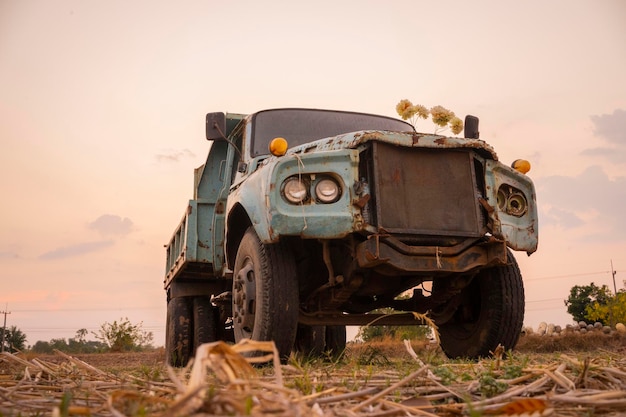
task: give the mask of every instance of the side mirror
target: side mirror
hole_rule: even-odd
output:
[[[464,138],[479,139],[479,121],[478,117],[470,115],[465,116],[464,129]]]
[[[206,140],[215,140],[226,139],[226,115],[222,112],[214,112],[212,113],[207,113],[206,118]]]

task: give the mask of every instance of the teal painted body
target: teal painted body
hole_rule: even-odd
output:
[[[253,146],[252,116],[228,113],[225,134],[230,142],[223,140],[213,141],[205,164],[197,170],[194,199],[190,200],[184,217],[167,246],[165,287],[169,286],[176,277],[185,280],[229,278],[239,242],[247,225],[254,228],[261,242],[271,244],[287,237],[324,240],[343,239],[354,234],[366,236],[380,234],[381,229],[364,217],[364,207],[369,204],[367,192],[359,189],[363,166],[361,156],[374,143],[415,150],[454,150],[471,152],[474,165],[482,167],[483,178],[476,181],[485,185],[478,200],[486,218],[486,234],[502,242],[511,249],[531,253],[538,248],[538,223],[534,185],[528,177],[499,162],[493,148],[481,140],[408,132],[365,130],[340,134],[291,146],[283,156],[265,154],[254,156],[252,150]],[[289,204],[282,189],[285,179],[304,175],[310,181],[308,193],[312,193],[318,177],[332,177],[341,187],[341,196],[331,204],[324,204],[312,198],[300,204]],[[498,192],[503,187],[511,187],[512,193],[521,193],[526,200],[527,206],[522,214],[510,215],[498,201]],[[403,168],[410,169],[410,163]]]
[[[519,171],[501,163],[492,147],[478,138],[478,118],[467,116],[465,138],[417,133],[410,124],[388,117],[351,112],[310,109],[272,109],[248,115],[209,113],[206,118],[206,135],[211,144],[206,163],[195,171],[194,195],[166,248],[165,285],[167,304],[166,352],[170,363],[184,363],[202,343],[220,340],[239,341],[243,339],[274,341],[283,360],[294,347],[304,353],[344,350],[346,325],[417,325],[415,313],[428,314],[440,329],[442,348],[449,356],[482,357],[499,347],[514,348],[524,316],[524,296],[522,276],[511,251],[536,252],[538,245],[538,217],[534,184],[522,171],[528,167],[526,160],[513,164]],[[389,308],[399,314],[377,314],[376,310]]]

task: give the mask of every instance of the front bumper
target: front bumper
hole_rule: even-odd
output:
[[[423,246],[409,246],[388,235],[372,235],[369,239],[357,245],[356,253],[358,265],[362,268],[373,269],[384,275],[413,274],[453,273],[466,272],[479,268],[507,264],[507,248],[505,242],[493,238],[485,242],[478,243],[474,240],[467,240],[462,243],[449,247]]]

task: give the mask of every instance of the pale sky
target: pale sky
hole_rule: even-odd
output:
[[[312,107],[382,114],[395,117],[395,103],[405,98],[428,107],[443,105],[459,115],[473,114],[481,118],[481,137],[494,146],[503,164],[522,157],[531,161],[540,210],[539,251],[528,258],[524,252],[516,255],[524,277],[527,303],[526,324],[536,327],[541,320],[563,325],[572,321],[563,304],[572,285],[607,284],[612,291],[611,260],[619,291],[626,276],[626,4],[621,0],[437,1],[225,1],[70,1],[0,0],[0,224],[0,311],[8,310],[7,325],[20,327],[32,345],[39,340],[74,337],[79,328],[96,331],[101,324],[127,317],[155,334],[155,346],[165,342],[164,248],[193,194],[193,169],[204,162],[209,144],[204,138],[204,115],[215,110],[246,113],[272,107]],[[422,120],[416,130],[433,133],[434,124]]]

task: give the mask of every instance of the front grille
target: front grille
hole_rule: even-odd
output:
[[[427,236],[479,237],[484,234],[484,222],[478,200],[481,192],[478,188],[474,171],[475,159],[472,151],[464,149],[432,149],[399,147],[383,143],[376,142],[372,144],[370,163],[367,169],[369,173],[362,173],[371,181],[373,198],[372,205],[373,213],[372,224],[393,234]]]

